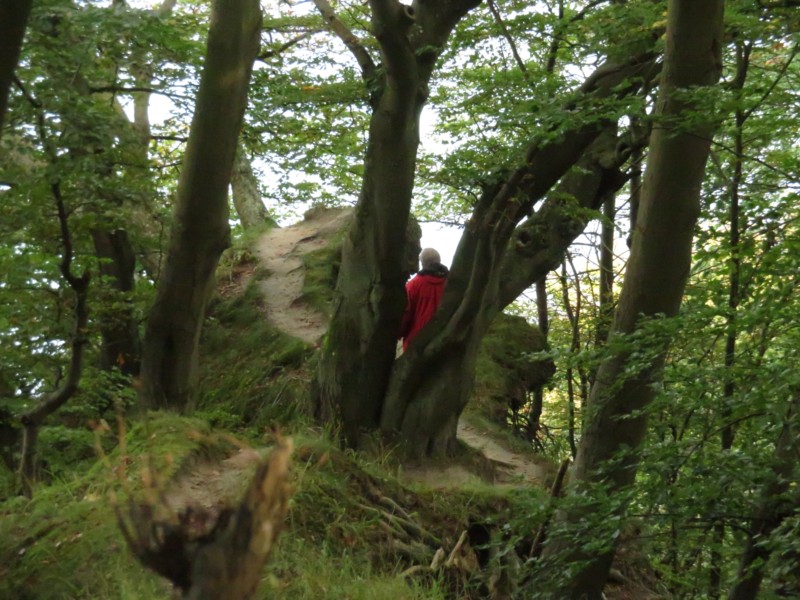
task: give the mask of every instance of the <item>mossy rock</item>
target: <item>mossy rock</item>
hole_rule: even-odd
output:
[[[526,402],[527,395],[546,384],[555,372],[553,359],[537,357],[536,354],[547,350],[546,340],[539,328],[522,317],[501,313],[495,319],[483,340],[476,367],[475,406],[492,420],[505,425],[509,410],[512,406],[520,406]]]

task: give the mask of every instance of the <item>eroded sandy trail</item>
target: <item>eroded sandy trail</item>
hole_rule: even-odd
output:
[[[270,323],[283,332],[313,345],[318,343],[327,328],[327,316],[308,306],[302,299],[304,278],[303,267],[303,255],[326,246],[332,236],[341,231],[352,213],[351,209],[333,209],[320,212],[295,225],[289,227],[272,229],[259,239],[256,245],[256,252],[264,268],[270,273],[260,284],[265,301],[267,318]]]
[[[484,433],[479,430],[462,417],[458,424],[457,437],[473,448],[481,451],[485,456],[499,467],[511,479],[518,478],[520,483],[527,483],[541,485],[549,475],[549,470],[521,454],[514,452],[503,446]]]

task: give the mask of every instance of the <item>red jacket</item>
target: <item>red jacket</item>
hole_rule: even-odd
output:
[[[410,341],[427,323],[434,315],[440,303],[448,272],[446,268],[441,265],[436,269],[421,271],[406,284],[407,304],[403,317],[401,329],[399,337],[403,339],[403,349],[406,350]]]

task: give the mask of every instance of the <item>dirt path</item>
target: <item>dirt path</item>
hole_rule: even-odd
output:
[[[542,485],[551,474],[550,469],[534,461],[529,457],[509,449],[486,433],[481,431],[469,422],[466,418],[462,417],[458,424],[457,437],[471,447],[481,451],[487,459],[493,462],[504,475],[501,479],[508,479],[507,483],[513,483],[515,479],[518,483]]]
[[[327,317],[310,307],[302,300],[303,280],[303,255],[326,246],[333,235],[341,231],[352,214],[352,209],[318,209],[310,212],[303,221],[288,227],[271,229],[257,241],[256,251],[263,267],[270,273],[260,284],[264,297],[268,321],[283,332],[315,346],[324,334],[327,326]],[[506,448],[501,443],[462,418],[458,425],[458,438],[479,451],[494,465],[497,474],[496,483],[503,485],[515,485],[542,484],[548,471],[529,458]],[[467,469],[458,465],[412,467],[405,473],[410,479],[437,487],[457,487],[477,477]]]
[[[314,211],[303,222],[284,228],[274,228],[259,239],[256,246],[256,252],[263,267],[271,273],[260,285],[264,295],[268,321],[286,334],[296,337],[312,345],[317,344],[327,328],[327,317],[310,307],[302,300],[303,282],[303,255],[326,246],[330,238],[342,229],[346,221],[352,214],[352,209],[345,208]]]

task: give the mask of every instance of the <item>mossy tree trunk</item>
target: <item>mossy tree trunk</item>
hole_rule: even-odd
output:
[[[650,151],[633,245],[610,339],[622,340],[624,336],[640,331],[648,318],[676,316],[690,268],[693,235],[700,208],[700,190],[711,142],[713,110],[697,95],[687,93],[691,89],[714,85],[721,74],[721,55],[723,0],[669,0],[665,63],[656,114],[657,121],[650,138]],[[638,464],[637,451],[643,441],[647,426],[646,408],[655,394],[654,384],[659,379],[669,341],[660,335],[653,350],[653,360],[644,365],[620,344],[610,346],[619,348],[600,366],[590,395],[586,425],[573,471],[571,488],[578,499],[590,489],[601,495],[591,509],[579,503],[567,505],[559,520],[561,525],[546,547],[544,557],[573,567],[567,574],[559,573],[553,598],[600,598],[613,559],[616,522],[625,512],[624,492],[633,484]],[[588,509],[611,527],[599,527],[593,548],[584,549],[573,541],[576,528],[584,528]]]
[[[244,113],[252,65],[258,50],[261,15],[258,0],[214,0],[204,67],[178,189],[167,260],[159,282],[156,299],[147,320],[142,369],[142,394],[145,404],[151,407],[183,409],[191,405],[195,386],[198,343],[207,300],[220,254],[229,245],[228,191],[239,132]]]

